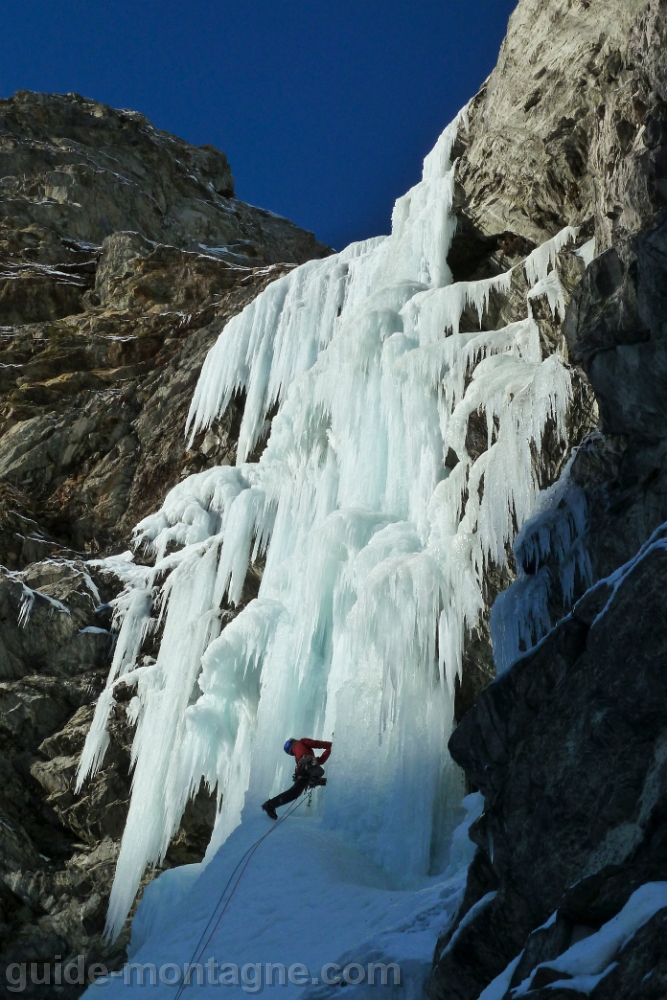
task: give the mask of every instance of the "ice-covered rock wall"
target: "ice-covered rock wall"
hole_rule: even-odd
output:
[[[240,391],[247,393],[237,463],[191,476],[170,492],[161,511],[140,523],[136,536],[156,553],[153,567],[116,561],[128,584],[117,608],[120,630],[112,671],[81,761],[79,782],[101,765],[116,682],[136,683],[133,796],[110,905],[108,928],[113,933],[121,926],[146,866],[164,854],[187,801],[203,779],[218,790],[220,809],[209,857],[241,821],[243,807],[252,809],[289,782],[291,763],[280,751],[285,737],[305,734],[335,740],[322,819],[324,827],[341,830],[377,864],[405,878],[437,869],[448,824],[461,792],[445,751],[453,720],[453,694],[466,632],[475,628],[484,607],[484,574],[490,563],[504,565],[515,534],[534,510],[538,489],[535,465],[547,426],[565,444],[565,418],[571,395],[570,372],[558,353],[544,357],[530,302],[544,294],[553,312],[563,311],[554,259],[577,232],[568,228],[521,263],[530,289],[523,319],[497,330],[480,331],[490,296],[511,286],[511,271],[483,281],[453,283],[446,258],[456,224],[451,210],[456,166],[449,160],[452,143],[467,121],[464,113],[447,128],[424,164],[423,180],[395,204],[391,235],[351,246],[335,257],[309,262],[275,282],[225,328],[203,369],[190,411],[190,429],[208,426]],[[249,562],[266,556],[260,594],[223,628],[223,603],[239,604]],[[157,663],[140,665],[141,643],[159,605],[163,635]],[[488,430],[487,449],[473,456],[466,446],[470,417],[483,414]],[[461,314],[472,304],[479,315],[480,332],[460,332]],[[265,449],[258,463],[245,461],[269,429],[268,416],[277,407]]]

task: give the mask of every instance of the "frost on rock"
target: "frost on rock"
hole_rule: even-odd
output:
[[[24,574],[19,571],[10,571],[3,568],[6,578],[19,584],[22,589],[18,615],[18,625],[25,630],[28,624],[37,599],[49,606],[50,613],[57,612],[69,615],[70,611],[65,604],[43,592],[28,587],[24,580]],[[85,578],[89,579],[86,573]]]
[[[461,333],[458,325],[465,306],[475,305],[481,324],[494,288],[508,291],[511,273],[487,281],[453,284],[446,257],[455,228],[451,207],[455,168],[449,156],[462,116],[447,128],[424,163],[423,180],[395,204],[391,235],[351,246],[336,256],[308,262],[276,281],[225,327],[202,370],[187,423],[191,435],[221,415],[236,392],[247,395],[235,467],[220,467],[191,477],[170,491],[162,510],[137,526],[137,539],[156,554],[153,568],[123,563],[127,588],[115,607],[119,634],[107,689],[100,700],[79,771],[79,783],[102,763],[115,683],[137,683],[133,793],[110,905],[108,931],[118,933],[146,865],[160,860],[202,778],[217,791],[220,808],[208,858],[241,821],[241,814],[289,783],[291,762],[279,751],[287,735],[336,736],[322,816],[325,829],[342,832],[377,865],[407,878],[428,872],[451,820],[441,802],[461,799],[446,751],[465,634],[476,626],[484,609],[483,580],[489,562],[503,564],[517,529],[533,513],[538,492],[534,464],[548,423],[565,444],[565,416],[571,396],[570,373],[560,356],[542,358],[537,325],[526,302],[526,318],[499,330]],[[568,229],[524,262],[531,287],[549,281],[559,306],[555,253],[577,233]],[[222,602],[239,606],[249,562],[266,557],[260,593],[224,629]],[[475,459],[466,448],[468,421],[475,412],[486,416],[489,449]],[[143,637],[157,622],[164,634],[156,664],[137,666]],[[246,463],[278,406],[260,462]],[[444,464],[451,449],[458,461],[452,470]]]
[[[571,607],[577,582],[585,589],[593,583],[592,568],[585,543],[586,503],[583,491],[570,477],[573,454],[557,482],[538,496],[533,515],[524,525],[515,540],[513,548],[517,569],[517,580],[497,597],[492,608],[490,622],[495,665],[499,673],[506,671],[521,654],[529,650],[546,635],[552,625],[548,604],[554,581],[551,568],[543,564],[548,558],[557,569],[562,606]]]

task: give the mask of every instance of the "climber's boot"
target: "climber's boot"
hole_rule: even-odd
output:
[[[277,820],[278,818],[277,812],[271,803],[271,800],[267,800],[261,807],[269,817],[273,820]]]

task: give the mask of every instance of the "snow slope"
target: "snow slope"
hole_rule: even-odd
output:
[[[258,974],[245,966],[262,965],[262,981],[266,981],[265,963],[282,963],[288,972],[298,962],[308,968],[307,983],[287,981],[280,991],[280,996],[306,995],[322,999],[335,994],[341,986],[322,984],[322,967],[331,962],[340,967],[324,971],[330,979],[338,977],[348,964],[399,963],[401,979],[397,995],[418,998],[429,973],[437,936],[455,914],[464,887],[466,866],[474,849],[467,837],[468,823],[481,812],[481,795],[467,798],[468,816],[457,833],[458,848],[454,862],[440,878],[399,879],[374,865],[342,835],[324,828],[316,799],[324,793],[317,790],[311,807],[305,801],[278,827],[254,810],[248,810],[239,826],[208,866],[195,865],[169,871],[150,884],[134,921],[129,961],[133,965],[155,964],[157,982],[148,995],[173,998],[178,988],[168,983],[197,961],[203,966],[201,986],[194,971],[184,996],[218,997],[221,991],[214,981],[235,971],[206,965],[210,959],[237,966],[238,992],[258,992],[249,981]],[[219,897],[240,858],[268,829],[272,831],[257,849],[207,946],[197,951],[198,942],[213,913],[220,913]],[[143,996],[152,975],[147,967],[142,987],[137,968],[131,969],[89,988],[88,996],[122,997]],[[389,990],[395,974],[388,972]],[[223,898],[229,898],[234,882]]]

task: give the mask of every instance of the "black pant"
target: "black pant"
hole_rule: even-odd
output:
[[[266,805],[271,808],[275,809],[278,807],[288,804],[296,799],[305,791],[309,784],[309,780],[308,776],[302,776],[295,779],[292,787],[268,801]]]

